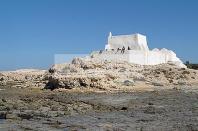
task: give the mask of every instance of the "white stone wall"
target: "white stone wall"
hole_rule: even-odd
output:
[[[159,52],[149,51],[139,51],[131,50],[129,51],[128,52],[129,58],[129,62],[132,63],[143,65],[154,65],[159,64],[166,63],[169,62],[165,59],[170,55]]]
[[[108,44],[104,46],[107,51],[106,51],[101,54],[97,55],[97,57],[98,59],[120,61],[129,61],[127,62],[143,65],[154,65],[171,62],[176,64],[181,67],[186,67],[182,62],[176,55],[173,51],[169,50],[168,50],[164,48],[160,50],[158,49],[152,49],[154,50],[150,51],[147,44],[146,36],[139,34],[130,35],[126,35],[112,36],[111,31],[108,38]],[[119,53],[121,52],[116,52],[118,48],[121,49],[122,49],[124,45],[125,49],[125,53],[123,54]],[[129,46],[131,50],[127,50]],[[114,51],[111,50],[113,49]]]
[[[173,62],[182,63],[182,61],[178,58],[177,58],[176,54],[172,51],[168,50],[164,51],[163,50],[155,51],[139,51],[131,50],[129,51],[128,52],[129,58],[129,62],[132,63],[134,63],[142,65],[155,65],[164,63]]]
[[[132,63],[143,65],[147,65],[146,54],[146,52],[145,51],[131,50],[127,53],[129,56],[129,62]]]
[[[123,53],[117,52],[116,54],[116,51],[105,51],[101,54],[100,54],[97,52],[96,52],[93,54],[94,58],[97,58],[97,60],[103,60],[118,61],[124,61],[129,62],[129,54],[127,53],[121,54]]]
[[[136,34],[138,39],[138,43],[141,47],[142,50],[147,51],[149,50],[147,42],[146,36],[140,34]]]
[[[184,67],[185,69],[185,65],[177,58],[175,53],[169,50],[165,51],[161,50],[157,51],[148,51],[132,50],[128,50],[124,52],[126,53],[121,54],[123,53],[119,52],[113,51],[105,51],[101,54],[97,53],[94,54],[94,58],[97,58],[99,60],[103,60],[120,61],[125,61],[136,64],[143,65],[154,65],[161,64],[165,63],[172,62],[176,64],[181,67]]]
[[[149,51],[147,55],[147,65],[154,65],[163,63],[167,63],[166,56],[167,55],[159,52]]]
[[[124,45],[125,49],[129,49],[127,48],[130,47],[130,49],[135,50],[145,50],[143,51],[149,50],[148,46],[147,45],[146,36],[140,35],[141,34],[127,35],[113,36],[112,37],[111,32],[108,38],[108,43],[105,47],[105,49],[110,50],[115,49],[113,50],[117,50],[118,48],[122,49]]]

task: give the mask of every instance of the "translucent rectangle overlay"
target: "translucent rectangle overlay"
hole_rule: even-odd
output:
[[[69,63],[75,58],[83,58],[87,56],[89,56],[89,54],[55,54],[54,57],[54,64]]]

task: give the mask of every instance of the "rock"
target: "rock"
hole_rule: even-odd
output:
[[[144,113],[149,114],[157,114],[155,113],[160,114],[167,112],[166,111],[164,107],[154,106],[155,105],[150,105],[144,108]]]
[[[1,72],[0,74],[0,81],[3,81],[4,80],[4,76]]]
[[[38,110],[40,111],[43,112],[47,112],[51,109],[48,107],[42,107]]]
[[[174,85],[177,81],[181,79],[187,80],[196,80],[198,76],[194,75],[195,76],[189,76],[195,73],[186,73],[188,72],[195,72],[188,69],[183,70],[172,65],[168,64],[164,64],[152,66],[146,66],[137,65],[125,62],[117,61],[108,61],[104,60],[104,61],[89,57],[90,58],[74,58],[71,63],[57,64],[52,67],[54,73],[48,74],[45,80],[49,83],[46,85],[47,89],[51,89],[62,88],[70,89],[78,87],[82,88],[86,88],[88,87],[104,89],[111,88],[117,88],[119,85],[119,83],[126,86],[134,86],[134,81],[140,81],[146,83],[151,82],[155,86]],[[183,74],[184,71],[187,72]]]
[[[42,108],[38,109],[40,116],[47,117],[48,117],[49,113],[51,109],[48,107],[40,107]]]
[[[195,77],[193,76],[190,78],[195,79]]]
[[[185,70],[181,73],[184,74],[190,74],[190,71]]]
[[[82,65],[84,63],[82,59],[80,58],[74,58],[71,63],[75,65]]]
[[[7,102],[7,100],[3,98],[2,100],[1,98],[2,102]]]
[[[62,116],[66,113],[63,111],[49,111],[48,113],[48,117],[55,117]]]
[[[5,85],[17,88],[36,87],[35,86],[39,85],[38,83],[44,83],[46,81],[43,79],[46,73],[46,71],[44,70],[25,69],[22,70],[10,71],[8,71],[0,73],[0,79],[3,81],[0,81],[1,85]],[[40,84],[41,86],[43,85]],[[42,88],[44,87],[42,87],[40,87]],[[2,76],[4,77],[1,77]]]
[[[157,86],[164,86],[164,84],[157,82],[152,82],[152,85]]]
[[[9,107],[8,107],[4,105],[0,106],[0,111],[4,111],[7,110],[5,111],[9,110]]]
[[[101,85],[98,83],[103,83],[101,78],[96,76],[97,77],[92,77],[90,76],[89,78],[89,75],[85,75],[81,76],[82,75],[76,76],[71,76],[73,75],[69,76],[65,75],[63,76],[59,75],[61,76],[51,76],[49,79],[49,81],[46,87],[48,89],[62,88],[71,89],[77,87],[92,87],[97,85],[97,86]],[[105,76],[106,75],[102,76],[105,77]],[[102,79],[105,80],[105,79],[106,78]]]
[[[0,119],[6,119],[6,116],[7,112],[5,111],[0,111]]]
[[[0,81],[3,81],[5,79],[2,77],[1,76]]]
[[[169,83],[173,83],[174,82],[171,78],[169,81]]]
[[[179,87],[173,87],[173,90],[177,90],[177,91],[182,89]]]
[[[178,83],[178,85],[186,85],[188,83],[185,81],[179,80]]]
[[[0,78],[3,78],[3,82],[0,82],[1,85],[4,84],[11,87],[17,88],[40,87],[38,88],[52,89],[63,88],[67,89],[80,88],[87,88],[91,87],[92,88],[107,89],[111,88],[112,89],[118,88],[120,84],[126,86],[134,86],[134,80],[138,84],[144,83],[147,84],[151,83],[155,86],[173,85],[182,80],[189,82],[188,83],[195,82],[198,78],[197,71],[194,70],[177,68],[175,66],[168,64],[163,64],[152,66],[147,65],[141,66],[143,65],[138,65],[122,61],[112,61],[102,60],[94,58],[88,57],[83,58],[74,58],[71,63],[57,64],[53,65],[48,71],[36,70],[19,70],[11,72],[4,72],[0,73]],[[177,83],[181,85],[181,82]]]
[[[130,80],[125,80],[123,83],[123,85],[128,86],[134,86],[134,81]]]
[[[126,68],[122,68],[117,72],[125,72],[126,70]]]
[[[16,115],[18,114],[13,113],[9,113],[6,115],[6,119],[8,119],[17,120],[21,118]]]
[[[8,111],[11,110],[9,109],[13,107],[11,107],[12,105],[5,102],[8,102],[4,99],[0,99],[0,111]]]
[[[24,112],[19,114],[18,113],[18,117],[22,118],[20,119],[25,119],[29,120],[33,118],[33,114],[31,113]]]
[[[24,112],[21,112],[16,116],[19,117],[22,119],[26,119],[29,120],[33,118],[34,114],[33,116],[33,111],[29,110],[25,110]]]

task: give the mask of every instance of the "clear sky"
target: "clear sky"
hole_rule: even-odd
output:
[[[189,60],[189,61],[198,63],[198,0],[0,0],[0,70],[11,70],[21,68],[49,68],[53,63],[54,54],[71,53],[77,54],[80,53],[89,53],[94,50],[104,49],[108,34],[111,31],[114,35],[140,33],[147,36],[148,42],[150,48],[162,48],[164,47],[175,51],[180,58],[184,61]]]

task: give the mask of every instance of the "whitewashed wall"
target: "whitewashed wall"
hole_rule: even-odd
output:
[[[105,60],[120,61],[125,61],[129,62],[129,55],[130,54],[126,53],[123,54],[119,52],[117,54],[116,51],[105,51],[101,54],[97,53],[94,53],[94,58],[97,58],[99,60]]]
[[[143,65],[154,65],[171,62],[175,63],[179,66],[183,68],[184,67],[185,68],[186,67],[182,62],[176,55],[173,51],[169,50],[168,50],[164,48],[160,50],[158,49],[152,49],[154,50],[150,51],[147,44],[146,36],[140,34],[126,35],[112,36],[112,34],[110,32],[108,39],[108,44],[104,46],[107,51],[106,51],[101,54],[98,54],[96,55],[98,59],[105,60],[124,61],[129,61],[127,62]],[[126,50],[124,54],[120,53],[121,52],[116,52],[118,48],[122,49],[123,45],[124,46]],[[132,50],[127,50],[128,47],[132,48],[130,49]],[[114,51],[111,50],[114,49]]]
[[[131,48],[129,49],[136,50],[142,50],[146,51],[150,49],[148,47],[147,45],[146,36],[144,36],[139,34],[135,34],[133,35],[127,35],[113,36],[109,36],[108,39],[108,43],[109,44],[105,45],[105,49],[110,50],[112,49],[117,50],[118,48],[122,49],[124,45],[125,49],[127,49],[129,47]]]
[[[129,62],[143,65],[155,65],[164,63],[173,62],[179,62],[183,63],[178,59],[180,58],[177,58],[175,53],[169,50],[163,51],[139,51],[131,50],[127,53],[129,56]]]
[[[179,65],[183,66],[182,62],[177,58],[175,53],[171,51],[168,50],[164,51],[163,50],[157,51],[144,51],[132,50],[128,50],[127,52],[126,50],[124,54],[123,54],[119,52],[113,51],[105,51],[101,54],[97,53],[94,55],[95,58],[103,60],[123,61],[125,61],[136,64],[145,65],[155,65],[164,63],[168,63],[169,61],[174,62],[178,62],[179,64]]]

